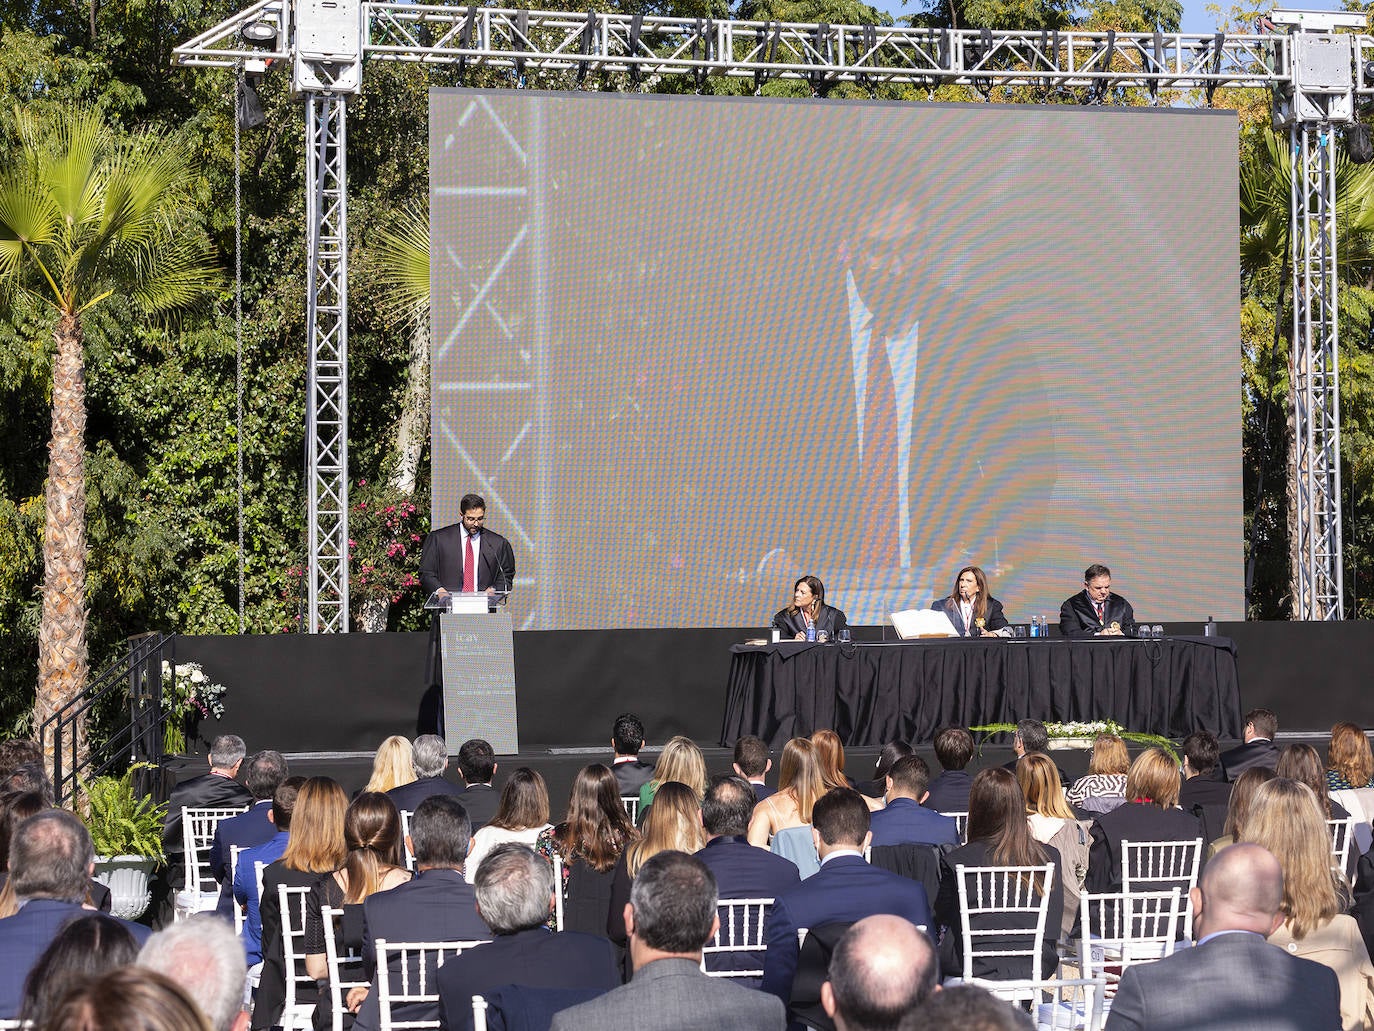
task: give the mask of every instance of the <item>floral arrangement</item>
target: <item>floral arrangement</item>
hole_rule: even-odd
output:
[[[1053,722],[1045,724],[1046,731],[1051,741],[1057,740],[1090,741],[1100,735],[1114,735],[1126,741],[1149,747],[1159,747],[1178,761],[1178,754],[1170,740],[1159,735],[1129,731],[1112,719],[1091,721]],[[994,723],[969,728],[971,732],[989,735],[1000,733],[1014,733],[1017,729],[1015,723]]]
[[[219,718],[223,716],[225,709],[223,698],[227,691],[224,685],[212,681],[199,663],[193,662],[174,664],[165,660],[162,664],[162,709],[168,715],[164,725],[164,751],[171,754],[185,752],[189,724],[207,717]]]

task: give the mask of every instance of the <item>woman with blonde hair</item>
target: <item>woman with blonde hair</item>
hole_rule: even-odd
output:
[[[1117,808],[1097,816],[1090,831],[1092,839],[1085,887],[1095,893],[1121,892],[1122,841],[1140,842],[1188,841],[1201,839],[1201,828],[1196,816],[1177,807],[1181,781],[1178,761],[1160,748],[1152,747],[1142,752],[1131,765],[1126,782],[1126,801]]]
[[[1077,779],[1065,793],[1067,803],[1093,813],[1106,812],[1119,806],[1125,799],[1126,781],[1131,762],[1125,742],[1118,736],[1111,734],[1100,734],[1095,738],[1087,775]]]
[[[767,847],[772,837],[782,829],[810,825],[813,804],[826,790],[822,777],[820,760],[815,746],[808,738],[793,738],[784,746],[779,767],[779,790],[756,805],[749,824],[748,837],[750,844]]]
[[[640,790],[640,809],[641,813],[652,804],[659,785],[670,781],[685,784],[695,792],[699,803],[705,795],[707,784],[707,772],[703,754],[698,746],[689,738],[679,735],[670,739],[663,747],[651,778]]]
[[[377,750],[370,778],[363,790],[367,792],[386,792],[396,787],[413,782],[418,778],[413,765],[412,744],[406,737],[394,735],[385,739]]]
[[[1374,787],[1374,756],[1367,736],[1361,728],[1351,722],[1338,722],[1332,727],[1326,762],[1328,790],[1344,790]]]
[[[514,771],[503,786],[496,814],[491,821],[474,833],[464,869],[467,882],[474,883],[478,867],[491,850],[501,844],[516,843],[532,847],[542,832],[550,827],[550,805],[545,781],[539,773],[527,767],[521,767]]]
[[[1222,835],[1208,844],[1205,851],[1205,858],[1209,860],[1220,850],[1242,839],[1254,796],[1259,787],[1275,778],[1274,771],[1266,767],[1251,767],[1241,773],[1235,782],[1231,793]]]
[[[1040,753],[1027,753],[1017,763],[1015,773],[1016,779],[1025,797],[1031,834],[1041,844],[1047,843],[1067,822],[1076,819],[1066,800],[1057,769],[1050,757]]]
[[[1261,845],[1278,859],[1283,871],[1283,924],[1267,938],[1270,943],[1300,957],[1315,961],[1336,971],[1340,986],[1340,1009],[1344,1029],[1374,1026],[1374,966],[1355,920],[1344,913],[1350,902],[1345,877],[1331,867],[1330,841],[1317,798],[1307,785],[1281,777],[1261,785],[1255,792],[1242,840]]]
[[[706,839],[701,817],[700,804],[693,791],[687,785],[674,781],[668,781],[661,785],[641,830],[642,836],[624,851],[617,863],[613,878],[607,932],[611,940],[621,946],[627,945],[627,932],[624,920],[625,905],[629,902],[633,880],[645,862],[660,852],[672,850],[693,853],[704,847]]]

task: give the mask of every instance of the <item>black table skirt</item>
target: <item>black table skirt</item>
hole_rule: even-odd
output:
[[[830,727],[849,745],[880,745],[892,740],[929,741],[942,726],[967,726],[1032,718],[1048,721],[1082,721],[1111,718],[1129,730],[1179,737],[1204,728],[1223,738],[1240,738],[1242,729],[1235,647],[1231,639],[1218,637],[1178,637],[1155,641],[1128,639],[958,639],[847,645],[795,642],[733,646],[721,745],[729,747],[740,735],[756,734],[777,750],[790,738]]]

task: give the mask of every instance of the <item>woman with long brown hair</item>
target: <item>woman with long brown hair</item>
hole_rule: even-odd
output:
[[[951,594],[935,603],[933,607],[947,615],[959,636],[1000,636],[1009,625],[1000,602],[989,595],[986,575],[980,567],[969,565],[959,570]]]
[[[1035,884],[1037,893],[1050,892],[1041,959],[1041,977],[1051,977],[1057,966],[1057,942],[1063,914],[1062,862],[1058,851],[1033,839],[1027,819],[1027,803],[1016,777],[1001,766],[980,770],[971,784],[967,844],[943,856],[939,892],[934,909],[935,921],[944,929],[939,951],[944,976],[962,976],[962,938],[956,867],[1015,867],[1055,865],[1050,885]],[[1029,957],[987,957],[974,962],[973,976],[1002,980],[1032,977],[1033,967]],[[1019,927],[1025,924],[1008,922],[1006,928]],[[989,925],[974,924],[978,929],[988,929]]]
[[[779,766],[779,790],[756,805],[749,825],[748,839],[751,844],[766,848],[775,833],[785,828],[809,825],[813,804],[826,790],[822,776],[820,760],[815,745],[808,738],[792,738],[784,747]]]
[[[521,767],[514,771],[503,786],[496,813],[492,820],[474,833],[464,870],[467,883],[475,883],[476,872],[482,861],[489,852],[500,844],[517,843],[532,847],[542,832],[550,827],[550,805],[545,781],[539,773],[527,767]]]
[[[1342,790],[1374,787],[1374,756],[1367,736],[1361,728],[1351,722],[1339,722],[1332,727],[1326,762],[1328,790]]]
[[[669,781],[661,785],[643,825],[641,838],[626,849],[617,862],[613,877],[607,932],[612,941],[624,947],[628,942],[623,910],[629,900],[633,880],[645,862],[659,852],[671,850],[694,853],[704,846],[706,838],[701,816],[700,804],[692,789],[681,783]]]
[[[307,901],[304,950],[307,973],[320,980],[327,977],[322,909],[326,907],[345,910],[342,944],[360,945],[362,940],[360,906],[365,899],[376,892],[390,889],[411,879],[411,875],[405,868],[400,816],[394,804],[384,793],[362,792],[347,808],[344,819],[344,838],[347,851],[342,866],[316,882]]]
[[[1312,791],[1323,814],[1323,819],[1347,819],[1350,814],[1345,808],[1331,799],[1327,787],[1327,771],[1317,750],[1308,744],[1295,744],[1284,747],[1280,752],[1275,769],[1276,776],[1307,785]]]
[[[772,625],[784,640],[808,640],[808,635],[815,640],[835,640],[840,631],[848,628],[844,612],[825,603],[825,589],[823,583],[812,574],[800,578],[795,582],[792,603],[773,616]]]
[[[565,820],[539,834],[534,850],[551,862],[556,854],[561,862],[563,879],[560,886],[564,899],[564,929],[582,931],[606,937],[610,900],[610,892],[614,867],[624,850],[640,837],[621,804],[617,781],[611,771],[603,764],[591,764],[579,771],[574,780]]]
[[[1329,836],[1316,796],[1306,784],[1280,777],[1261,785],[1254,793],[1242,840],[1261,845],[1278,859],[1283,871],[1283,924],[1267,938],[1270,943],[1293,954],[1323,964],[1336,972],[1340,986],[1340,1007],[1344,1029],[1374,1027],[1374,966],[1355,920],[1344,913],[1351,901],[1344,875],[1332,869]]]
[[[814,731],[810,739],[815,748],[823,785],[826,791],[835,788],[857,789],[857,785],[845,772],[845,755],[842,741],[835,731],[828,729]],[[864,795],[864,800],[871,812],[883,808],[884,803],[882,799]]]

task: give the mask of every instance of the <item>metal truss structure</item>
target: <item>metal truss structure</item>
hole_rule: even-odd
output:
[[[1100,102],[1108,89],[1203,90],[1209,99],[1218,87],[1263,88],[1274,94],[1275,123],[1289,126],[1292,145],[1292,240],[1294,311],[1292,359],[1301,587],[1293,615],[1305,619],[1343,619],[1337,356],[1334,127],[1353,119],[1355,97],[1374,97],[1374,36],[1338,34],[1336,28],[1364,27],[1363,16],[1281,11],[1257,34],[1213,34],[958,30],[678,18],[593,12],[583,14],[379,0],[261,0],[174,50],[176,64],[262,72],[273,62],[287,62],[307,108],[310,376],[308,427],[309,631],[344,632],[348,629],[347,319],[345,114],[347,97],[359,91],[367,59],[511,71],[522,86],[529,74],[543,74],[552,86],[582,86],[589,74],[623,76],[634,86],[662,76],[691,76],[699,89],[712,77],[752,79],[756,91],[772,78],[806,81],[817,94],[841,82],[873,90],[885,84],[970,86],[985,93],[995,86],[1085,90],[1085,102]],[[540,422],[548,399],[542,359],[518,391],[529,412],[519,420],[504,462]],[[490,484],[493,477],[469,456],[475,481]],[[534,542],[516,513],[507,512],[520,535]],[[481,306],[491,277],[472,303]]]

